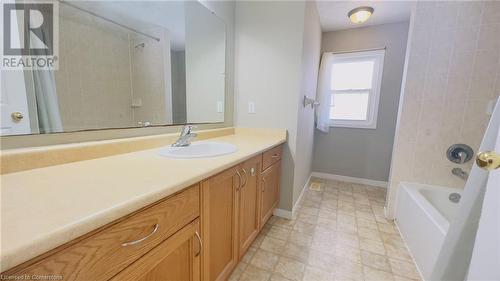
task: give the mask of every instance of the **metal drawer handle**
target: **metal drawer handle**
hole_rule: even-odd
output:
[[[158,229],[159,228],[159,224],[155,224],[154,228],[151,233],[144,237],[140,239],[134,241],[122,243],[123,248],[124,247],[134,245],[140,243],[144,241],[154,234]]]
[[[241,174],[239,170],[236,171],[236,172],[238,176],[239,180],[239,186],[236,188],[239,189],[243,187],[243,182]]]
[[[262,177],[262,191],[266,190],[265,189],[266,182],[264,177],[263,179]]]
[[[276,158],[280,156],[278,155],[280,154],[276,153],[272,155],[272,158]]]
[[[199,242],[200,250],[195,256],[199,256],[203,247],[202,241],[200,236],[197,230],[195,233],[195,234]]]
[[[242,186],[242,187],[246,186],[247,180],[248,178],[247,173],[245,169],[242,169],[242,170],[244,174],[244,180],[245,178],[244,183]]]

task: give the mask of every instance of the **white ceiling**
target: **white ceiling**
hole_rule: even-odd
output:
[[[317,0],[317,6],[323,31],[330,31],[339,30],[390,23],[400,22],[409,20],[411,12],[411,9],[414,3],[413,1],[325,1]],[[369,6],[374,8],[374,12],[370,18],[365,23],[359,24],[355,24],[350,21],[347,15],[350,10],[362,6]]]

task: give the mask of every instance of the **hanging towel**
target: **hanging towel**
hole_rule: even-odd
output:
[[[329,132],[330,122],[329,114],[330,108],[332,91],[331,86],[331,77],[332,67],[333,53],[323,53],[320,66],[318,82],[317,93],[317,100],[319,101],[320,105],[316,107],[316,128],[321,131],[327,133]]]

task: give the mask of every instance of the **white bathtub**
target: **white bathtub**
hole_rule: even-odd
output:
[[[413,183],[402,182],[399,187],[396,208],[396,223],[424,279],[428,280],[448,229],[450,222],[457,210],[459,203],[453,203],[448,199],[449,193],[462,193],[459,189]]]

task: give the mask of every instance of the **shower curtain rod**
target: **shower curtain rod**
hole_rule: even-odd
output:
[[[150,38],[155,40],[158,42],[161,40],[158,38],[148,34],[122,24],[110,19],[106,18],[95,13],[84,9],[77,6],[61,0],[57,0],[61,3],[71,7],[89,14],[93,16],[109,22],[119,26],[123,28]]]
[[[339,54],[349,53],[360,52],[375,51],[382,50],[386,50],[387,48],[385,45],[384,47],[378,48],[365,49],[351,50],[340,51],[330,52],[326,52],[324,53]]]

